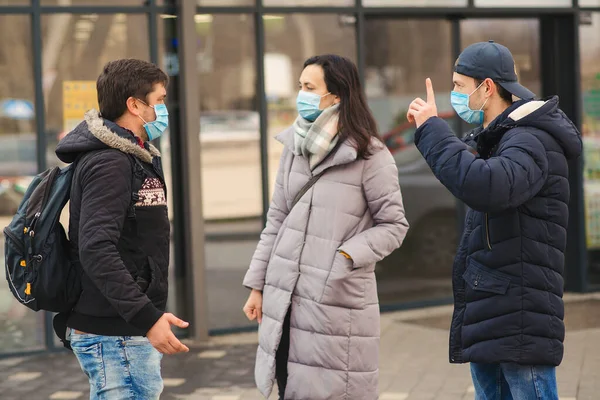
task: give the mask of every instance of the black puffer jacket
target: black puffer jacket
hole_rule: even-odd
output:
[[[79,260],[84,272],[82,280],[82,295],[66,323],[69,327],[88,333],[112,336],[129,336],[144,335],[163,314],[167,301],[170,228],[166,200],[166,192],[159,151],[147,143],[141,148],[131,133],[91,111],[86,114],[86,119],[59,143],[56,153],[62,161],[69,163],[78,159],[71,191],[69,233],[74,258]]]
[[[558,97],[549,100],[515,103],[484,130],[478,129],[468,136],[477,148],[477,154],[473,154],[465,143],[458,139],[442,119],[431,118],[417,130],[415,142],[436,176],[453,194],[468,206],[464,233],[456,257],[453,270],[455,308],[450,335],[450,360],[457,363],[464,362],[493,363],[512,362],[524,365],[559,365],[562,359],[564,334],[563,276],[568,218],[569,185],[567,159],[578,158],[582,149],[581,135],[573,124],[558,107]]]

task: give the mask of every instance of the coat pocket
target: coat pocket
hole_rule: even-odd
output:
[[[347,258],[338,252],[336,252],[331,269],[326,281],[320,303],[326,305],[336,306],[355,309],[363,309],[365,306],[365,294],[366,272],[363,268],[354,268],[352,260]]]
[[[463,276],[463,278],[469,287],[474,291],[492,293],[502,295],[506,294],[510,285],[511,280],[510,276],[483,266],[472,259],[469,259],[467,268]]]
[[[168,293],[168,282],[164,272],[156,263],[152,257],[148,257],[148,266],[150,270],[150,282],[145,292],[148,297],[152,301],[155,306],[159,307],[163,306],[166,301]]]

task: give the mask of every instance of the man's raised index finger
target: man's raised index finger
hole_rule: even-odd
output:
[[[433,88],[431,79],[427,77],[426,81],[427,101],[427,103],[431,105],[435,104],[435,96]]]

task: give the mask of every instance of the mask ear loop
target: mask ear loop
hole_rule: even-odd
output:
[[[330,92],[327,93],[321,96],[322,99],[324,97],[333,94]],[[331,105],[326,107],[325,109],[332,107],[337,103],[333,102]]]
[[[469,94],[469,96],[470,96],[475,93],[475,92],[479,90],[484,83],[484,81],[482,81],[478,87]]]
[[[473,91],[469,95],[469,97],[481,88],[484,83],[484,81],[482,81],[480,85]],[[484,102],[480,108],[479,107],[478,111],[482,111],[484,107],[489,99],[489,96]]]
[[[155,112],[155,118],[159,118],[158,117],[156,113],[155,106],[151,106],[147,104],[147,103],[142,100],[138,98],[134,98],[137,100],[141,102],[148,107],[152,108]],[[145,123],[143,124],[148,124],[148,122],[143,119],[139,114],[138,117]]]
[[[489,100],[489,96],[484,102],[480,108],[479,110],[482,111],[484,106],[485,106],[488,100]]]

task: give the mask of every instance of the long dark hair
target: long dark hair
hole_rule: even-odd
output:
[[[341,56],[329,54],[310,57],[304,64],[304,68],[310,65],[320,65],[324,72],[324,78],[328,91],[340,98],[340,108],[338,132],[341,141],[348,139],[356,146],[358,158],[368,158],[372,153],[371,138],[374,137],[380,140],[376,122],[367,104],[361,84],[357,67],[351,60]]]

